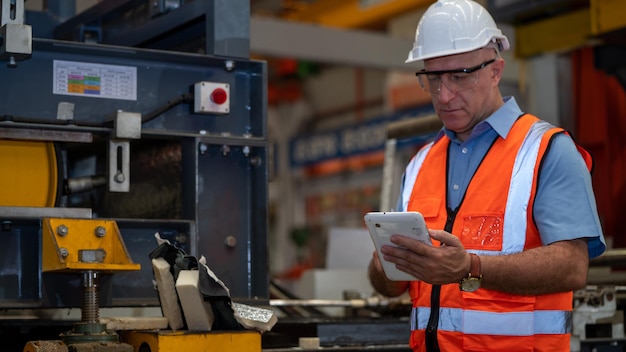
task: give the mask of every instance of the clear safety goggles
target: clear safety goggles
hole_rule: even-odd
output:
[[[422,70],[416,73],[421,86],[424,90],[429,92],[434,95],[438,95],[440,92],[442,83],[450,92],[459,92],[470,89],[476,86],[477,82],[476,72],[484,68],[490,64],[496,61],[496,57],[471,68],[466,68],[449,70],[433,71],[428,71]]]

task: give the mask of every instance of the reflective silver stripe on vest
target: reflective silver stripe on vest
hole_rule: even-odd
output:
[[[571,333],[571,322],[572,312],[568,311],[548,310],[542,310],[526,312],[519,312],[499,313],[469,310],[465,310],[458,308],[440,308],[440,317],[438,330],[443,331],[458,332],[466,334],[502,335],[507,336],[529,336],[537,334],[562,334]],[[430,314],[430,308],[424,307],[413,307],[411,314],[411,330],[424,330],[427,326]],[[464,325],[464,321],[469,323]]]
[[[421,149],[418,152],[408,165],[405,171],[405,184],[403,190],[401,203],[403,208],[396,211],[405,211],[408,209],[408,205],[413,189],[417,175],[423,163],[426,156],[430,150],[434,143],[435,142],[430,142]]]
[[[511,179],[504,218],[503,241],[503,246],[502,250],[499,254],[517,253],[523,251],[525,245],[528,207],[533,184],[535,166],[536,166],[541,140],[545,132],[554,126],[544,121],[538,121],[532,125],[516,156]]]
[[[525,246],[528,206],[533,183],[534,172],[541,140],[545,132],[554,126],[544,121],[538,121],[531,126],[517,154],[512,173],[504,218],[503,239],[503,246],[501,251],[467,250],[478,255],[498,255],[522,252]],[[402,198],[403,210],[406,210],[411,196],[416,179],[427,153],[432,148],[432,143],[420,151],[407,167],[405,173],[405,183]]]

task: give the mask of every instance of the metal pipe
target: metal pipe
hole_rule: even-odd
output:
[[[98,187],[106,185],[107,180],[106,176],[99,175],[97,176],[87,176],[67,179],[65,194],[75,194],[90,191]]]
[[[334,300],[328,299],[270,299],[270,306],[306,306],[329,307],[344,307],[361,308],[365,307],[388,306],[393,303],[403,303],[410,304],[410,300],[386,299],[376,297],[372,297],[367,299]]]
[[[442,128],[442,123],[438,116],[434,114],[416,118],[405,119],[389,123],[387,126],[387,139],[403,139],[426,134],[437,131]]]
[[[612,250],[607,250],[605,253],[598,257],[593,259],[589,261],[589,266],[595,267],[600,266],[625,265],[626,265],[626,249],[616,249]]]

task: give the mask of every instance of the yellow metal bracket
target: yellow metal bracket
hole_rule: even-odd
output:
[[[192,352],[219,352],[226,351],[249,352],[261,352],[261,336],[259,332],[253,331],[241,331],[229,332],[225,331],[209,332],[169,331],[125,331],[121,333],[121,340],[133,346],[136,351],[143,351],[144,348],[149,351],[156,352],[177,352],[181,351]]]
[[[109,273],[140,270],[140,264],[133,263],[125,246],[116,222],[112,220],[90,219],[44,218],[42,226],[42,272],[62,272],[66,273],[92,271]]]

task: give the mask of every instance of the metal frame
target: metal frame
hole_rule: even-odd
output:
[[[3,119],[0,124],[4,137],[11,138],[12,128],[22,136],[24,129],[29,129],[40,138],[53,137],[67,132],[92,133],[96,142],[112,138],[113,129],[107,124],[110,114],[119,110],[140,113],[144,116],[172,98],[189,93],[197,81],[227,82],[230,86],[231,109],[228,115],[196,115],[190,106],[181,103],[142,124],[142,140],[176,141],[180,143],[182,208],[180,219],[139,219],[115,217],[132,259],[143,267],[139,272],[116,274],[109,280],[103,278],[102,306],[122,306],[159,304],[152,284],[152,271],[148,256],[151,249],[156,248],[155,233],[176,242],[191,255],[206,257],[208,265],[230,289],[231,296],[239,301],[268,299],[267,245],[268,147],[266,132],[267,69],[265,62],[151,50],[37,39],[33,43],[33,55],[16,69],[0,66],[3,82],[0,86],[0,103]],[[19,272],[15,292],[4,292],[0,298],[0,307],[52,307],[79,306],[80,298],[72,288],[76,278],[52,274],[40,274],[40,256],[39,219],[52,209],[29,209],[23,212],[13,208],[0,211],[0,223],[10,239],[0,250],[0,257],[6,258],[3,272]],[[137,101],[52,94],[54,60],[133,66],[137,68]],[[70,121],[57,119],[58,105],[67,103],[74,104],[74,119]],[[82,143],[104,153],[107,144]],[[77,214],[90,216],[82,208]]]
[[[250,5],[248,0],[200,0],[188,2],[179,8],[153,17],[132,16],[131,22],[125,14],[135,11],[139,14],[151,12],[141,10],[152,2],[140,0],[113,0],[101,2],[75,17],[57,26],[54,31],[54,39],[84,41],[83,34],[86,27],[99,32],[101,43],[106,44],[188,52],[198,52],[227,57],[248,58],[250,51]]]

